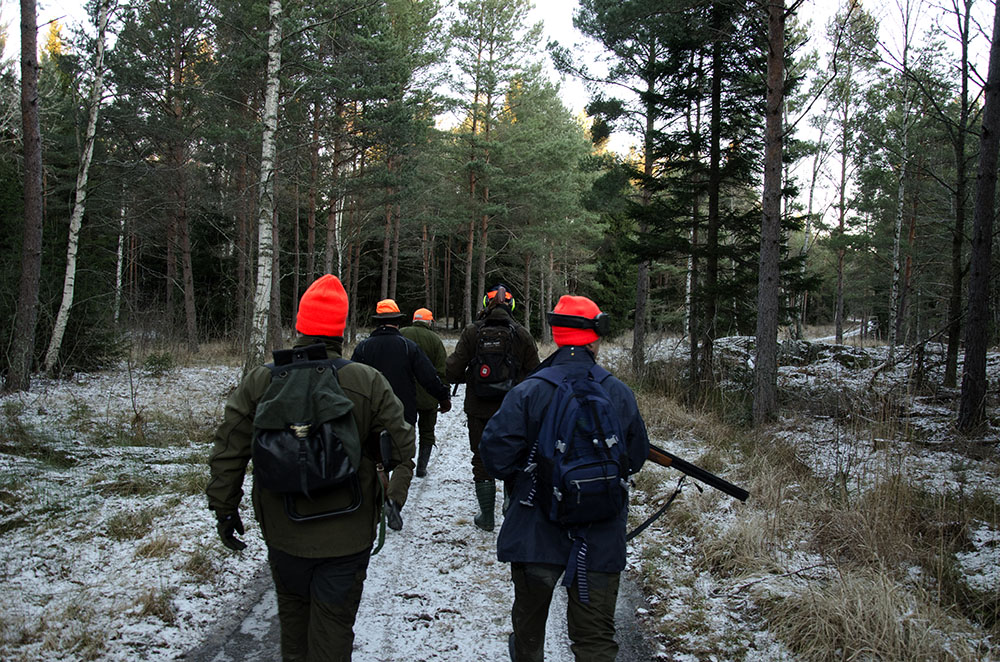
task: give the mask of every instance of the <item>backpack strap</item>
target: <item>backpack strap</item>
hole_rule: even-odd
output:
[[[589,588],[587,578],[587,552],[588,548],[586,538],[578,532],[574,532],[573,541],[562,584],[568,589],[573,584],[574,580],[577,582],[578,596],[581,603],[589,605]]]

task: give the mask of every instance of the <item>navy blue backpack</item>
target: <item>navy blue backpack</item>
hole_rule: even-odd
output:
[[[526,470],[532,474],[532,487],[524,505],[538,505],[550,520],[565,526],[574,526],[607,520],[619,516],[626,505],[629,463],[622,424],[613,402],[601,383],[611,375],[606,370],[595,363],[586,374],[572,378],[566,366],[550,366],[529,377],[545,380],[557,387],[548,406],[535,444],[530,453]]]

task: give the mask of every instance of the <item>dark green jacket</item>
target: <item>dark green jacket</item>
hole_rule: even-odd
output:
[[[286,516],[284,496],[254,485],[251,495],[255,514],[268,545],[289,554],[310,558],[345,556],[369,549],[374,541],[380,509],[379,492],[375,467],[376,449],[365,447],[358,475],[363,496],[361,507],[351,513],[309,522],[294,522]],[[253,421],[257,404],[270,383],[271,371],[265,365],[250,371],[227,400],[223,421],[216,433],[214,446],[209,459],[211,477],[206,491],[210,509],[222,514],[236,512],[243,495],[242,485],[251,456]],[[415,428],[404,421],[402,405],[383,376],[375,369],[359,363],[351,363],[338,371],[341,388],[354,405],[353,414],[361,440],[376,439],[382,429],[388,430],[395,442],[392,454],[398,465],[394,471],[412,474],[414,466]],[[303,498],[296,501],[296,509],[303,514],[327,511],[347,501],[341,494],[318,496],[313,503]],[[341,339],[299,336],[294,346],[302,347],[321,342],[326,343],[329,358],[341,357]],[[404,495],[392,495],[398,501],[405,502]]]
[[[416,343],[427,355],[442,381],[447,384],[445,372],[445,365],[447,354],[446,350],[439,336],[424,322],[415,322],[410,326],[401,328],[400,333]],[[416,388],[416,402],[418,410],[436,409],[440,402],[417,383]]]
[[[514,340],[513,344],[514,362],[517,368],[516,383],[523,381],[540,363],[535,342],[528,330],[514,321],[506,307],[498,305],[483,318],[492,321],[500,321],[506,318],[514,327]],[[446,358],[446,375],[450,383],[465,383],[468,366],[476,353],[479,325],[474,323],[465,327],[453,353]],[[464,409],[467,415],[488,419],[500,406],[502,400],[490,400],[479,398],[467,388],[465,396]]]

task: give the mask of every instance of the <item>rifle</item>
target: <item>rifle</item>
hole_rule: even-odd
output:
[[[665,467],[671,467],[724,493],[743,502],[748,498],[749,494],[746,490],[729,482],[654,445],[650,444],[650,449],[647,458],[655,463]]]
[[[646,458],[664,467],[671,467],[680,471],[684,474],[678,482],[676,489],[664,505],[645,521],[627,534],[625,541],[629,541],[642,532],[665,512],[682,490],[685,478],[689,476],[721,491],[741,501],[745,501],[749,495],[747,491],[650,443],[650,450]]]

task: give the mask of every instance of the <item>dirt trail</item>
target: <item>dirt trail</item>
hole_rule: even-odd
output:
[[[354,660],[358,662],[459,662],[507,660],[507,639],[512,591],[508,565],[495,560],[495,533],[482,532],[471,523],[476,511],[464,414],[460,411],[461,395],[454,411],[438,417],[437,443],[427,477],[414,480],[403,512],[404,526],[401,532],[388,531],[385,546],[371,561],[357,621]],[[276,606],[269,578],[263,570],[259,579],[260,597],[227,623],[220,623],[214,636],[184,658],[200,662],[252,662],[278,659]],[[650,660],[652,656],[636,625],[637,591],[625,581],[618,607],[619,640],[623,648],[618,660]],[[572,662],[565,622],[565,590],[556,590],[548,623],[546,661]]]

